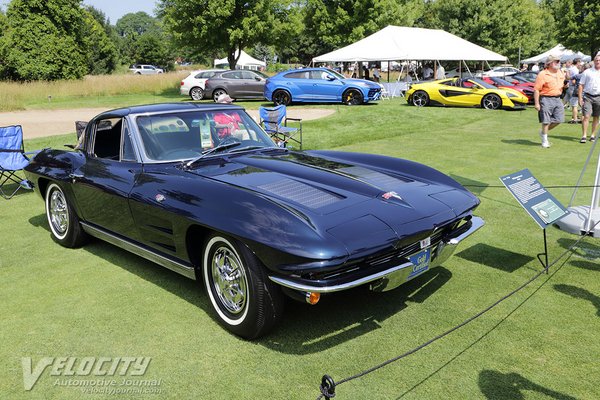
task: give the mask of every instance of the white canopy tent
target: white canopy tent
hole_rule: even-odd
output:
[[[591,60],[591,57],[584,54],[580,52],[573,52],[572,50],[566,49],[563,45],[559,44],[547,51],[537,55],[521,61],[521,63],[525,63],[528,64],[545,62],[549,55],[556,55],[561,57],[561,62],[564,62],[568,60],[572,60],[579,57],[582,61],[586,62]]]
[[[241,69],[259,70],[260,69],[266,67],[266,63],[262,61],[255,59],[242,50],[240,56],[236,65],[236,68]],[[214,59],[214,68],[229,68],[229,63],[226,57],[222,59]]]
[[[389,26],[357,42],[326,54],[313,58],[313,62],[389,61],[408,60],[440,60],[473,61],[506,61],[506,57],[477,45],[445,31],[420,28]]]

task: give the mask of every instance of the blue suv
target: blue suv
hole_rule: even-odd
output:
[[[377,83],[361,79],[353,79],[347,78],[339,73],[326,68],[305,68],[285,71],[267,79],[264,89],[264,97],[277,105],[288,105],[294,102],[339,102],[349,105],[357,105],[380,99],[382,87]]]

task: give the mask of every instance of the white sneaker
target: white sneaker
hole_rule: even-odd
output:
[[[551,147],[550,146],[550,144],[548,140],[548,136],[547,134],[543,134],[543,131],[540,131],[539,135],[540,135],[541,140],[542,144],[541,142],[542,147],[547,148]]]
[[[543,148],[549,148],[551,146],[549,142],[547,141],[543,142],[541,143],[543,144],[541,144]]]

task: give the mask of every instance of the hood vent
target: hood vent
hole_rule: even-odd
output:
[[[376,171],[367,168],[356,166],[351,167],[341,168],[336,171],[360,180],[380,189],[384,191],[388,191],[396,189],[403,184],[411,181],[401,179]]]
[[[297,203],[312,209],[316,209],[330,205],[338,201],[342,200],[343,197],[291,179],[283,179],[277,181],[261,185],[257,187],[271,193],[277,196]]]

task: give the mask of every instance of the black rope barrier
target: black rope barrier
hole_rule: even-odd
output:
[[[455,326],[414,348],[402,354],[349,377],[344,378],[337,382],[329,375],[323,375],[319,389],[321,393],[316,400],[320,400],[324,397],[330,399],[336,396],[335,390],[339,385],[362,377],[417,352],[477,319],[507,299],[511,297],[529,285],[545,273],[568,253],[572,252],[587,235],[583,235],[553,261],[547,265],[526,282],[481,311]],[[586,233],[593,231],[600,221],[599,221]]]

